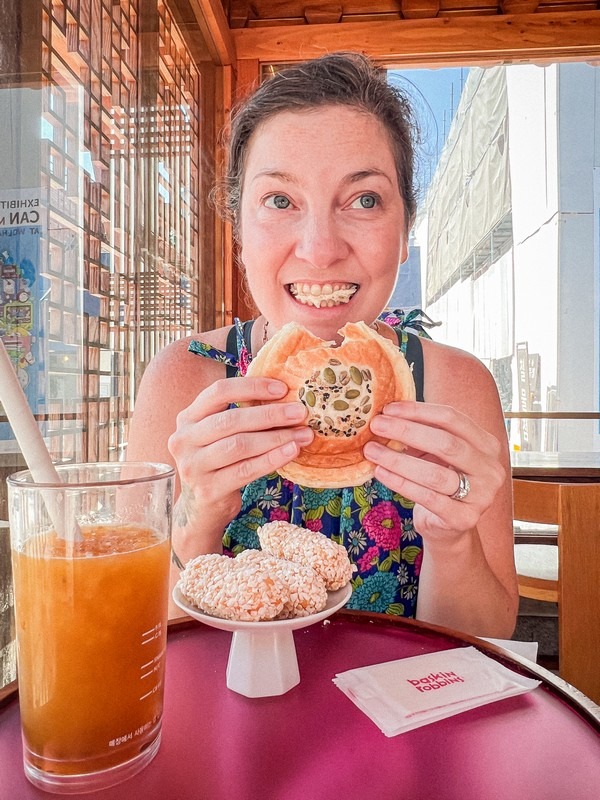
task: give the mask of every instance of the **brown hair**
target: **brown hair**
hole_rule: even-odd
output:
[[[276,114],[287,111],[302,111],[333,104],[345,105],[370,113],[380,121],[388,132],[396,164],[398,182],[405,207],[407,227],[411,226],[416,210],[416,192],[414,184],[414,162],[418,128],[407,96],[399,88],[388,84],[385,70],[376,66],[365,55],[349,52],[338,52],[280,70],[264,82],[233,112],[230,135],[228,169],[223,186],[218,194],[225,212],[237,229],[246,155],[251,137],[259,125]]]

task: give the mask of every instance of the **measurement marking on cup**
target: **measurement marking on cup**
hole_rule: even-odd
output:
[[[148,644],[162,636],[162,623],[159,623],[149,630],[142,633],[142,645]]]
[[[158,692],[162,684],[162,681],[158,681],[160,682],[157,684],[150,690],[146,693],[144,695],[140,696],[140,701],[142,701],[150,697],[157,692]]]
[[[142,680],[146,678],[151,676],[160,670],[160,665],[157,663],[145,673],[141,674],[140,679]]]
[[[149,661],[141,666],[140,669],[142,673],[140,676],[140,680],[144,680],[144,679],[149,677],[160,671],[161,667],[161,661],[165,652],[164,647],[154,658]]]

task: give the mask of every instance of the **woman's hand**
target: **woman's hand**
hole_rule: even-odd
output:
[[[175,460],[181,483],[181,498],[176,508],[175,523],[180,529],[191,523],[193,518],[202,521],[202,527],[222,530],[241,508],[241,487],[277,469],[295,458],[301,447],[311,443],[314,433],[304,422],[307,410],[300,402],[284,403],[268,402],[283,398],[289,389],[283,382],[271,379],[245,377],[218,380],[201,392],[191,404],[177,415],[177,430],[169,437],[168,448]],[[263,405],[229,408],[230,404],[261,400]]]
[[[482,515],[489,509],[508,476],[503,465],[501,444],[495,436],[483,429],[463,413],[449,406],[409,401],[389,404],[371,423],[371,430],[378,435],[405,444],[406,448],[402,453],[375,442],[368,442],[364,449],[365,456],[376,464],[376,478],[394,491],[398,492],[415,503],[413,515],[414,526],[424,538],[433,543],[450,535],[454,541],[458,533],[475,530]],[[466,476],[470,488],[467,495],[460,501],[452,497],[459,487],[460,473]]]

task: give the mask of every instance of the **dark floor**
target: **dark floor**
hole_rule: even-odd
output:
[[[556,670],[558,666],[558,613],[557,604],[533,600],[526,598],[520,598],[519,614],[515,631],[512,638],[521,641],[538,641],[538,656],[537,663],[548,669]]]

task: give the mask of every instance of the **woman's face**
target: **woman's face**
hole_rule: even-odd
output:
[[[332,340],[346,321],[373,321],[384,308],[394,288],[399,264],[407,258],[405,211],[397,180],[394,158],[386,130],[374,116],[345,106],[329,106],[319,110],[281,113],[264,122],[252,135],[247,154],[240,209],[241,253],[252,295],[260,311],[269,319],[272,332],[291,320],[302,324],[322,339]]]

